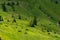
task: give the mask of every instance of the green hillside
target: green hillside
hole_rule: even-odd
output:
[[[60,0],[0,0],[0,40],[60,40]]]

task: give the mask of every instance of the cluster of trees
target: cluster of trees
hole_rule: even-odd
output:
[[[2,5],[1,3],[3,11],[6,12],[7,12],[7,6],[5,5],[12,6],[10,7],[14,10],[12,11],[15,11],[14,5],[17,5],[18,7],[19,3],[19,2],[14,3],[16,2],[8,2],[6,5],[5,1]]]

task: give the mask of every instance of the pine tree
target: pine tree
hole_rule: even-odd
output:
[[[14,12],[15,10],[14,5],[16,4],[13,2],[12,1],[11,6],[13,10]]]
[[[8,12],[7,11],[5,4],[6,3],[2,4],[2,8],[4,12]]]

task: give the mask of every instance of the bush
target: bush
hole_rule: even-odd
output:
[[[9,3],[6,4],[9,6],[11,6],[11,4]]]
[[[57,26],[60,26],[60,20],[57,24]]]
[[[60,22],[59,20],[59,24],[60,26]]]
[[[53,33],[56,34],[56,31]]]
[[[14,18],[13,14],[11,17]]]
[[[31,21],[30,26],[33,27],[34,27],[34,23]]]
[[[50,35],[49,31],[48,34],[49,35]]]
[[[0,21],[3,21],[3,19],[0,15]]]
[[[56,4],[58,4],[58,0],[50,0]]]
[[[35,25],[37,25],[37,21],[35,16],[34,15],[34,20],[33,20]]]
[[[19,3],[18,1],[16,5],[19,5]]]
[[[59,36],[55,35],[56,38],[59,38],[57,37]]]
[[[17,27],[16,28],[17,30]]]
[[[6,21],[9,22],[9,20]]]
[[[56,4],[58,4],[58,1],[55,1]]]
[[[39,6],[39,9],[42,10],[41,6]]]
[[[28,31],[30,29],[25,29]]]
[[[12,2],[12,6],[16,5],[14,4],[16,3]]]
[[[34,27],[34,25],[37,25],[37,21],[35,15],[34,17],[30,24],[31,27]]]
[[[15,18],[13,21],[14,22],[16,22]]]
[[[21,32],[21,30],[18,30],[18,32]]]
[[[19,15],[18,19],[21,19],[21,16],[19,14],[18,17]]]
[[[26,31],[24,34],[28,34]]]
[[[46,31],[49,32],[49,30]]]
[[[9,27],[7,25],[4,26]]]
[[[1,38],[0,36],[0,40],[3,40]]]

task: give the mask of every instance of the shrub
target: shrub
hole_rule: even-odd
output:
[[[28,31],[30,29],[25,29]]]
[[[0,40],[3,40],[1,38],[0,36]]]
[[[9,22],[9,20],[6,21]]]
[[[59,20],[59,24],[60,26],[60,22]]]
[[[18,32],[21,32],[21,30],[18,30]]]
[[[34,15],[34,20],[33,20],[35,25],[37,25],[36,15],[35,17]]]
[[[41,6],[39,6],[39,9],[42,10]]]
[[[56,4],[58,4],[58,0],[50,0]]]
[[[49,31],[48,34],[49,35],[50,35]]]
[[[19,15],[18,19],[21,19],[21,16],[19,14],[18,17]]]
[[[56,4],[58,4],[58,1],[55,1]]]
[[[14,4],[16,3],[12,2],[12,6],[16,5]]]
[[[57,21],[57,26],[60,26],[60,20],[58,23]]]
[[[34,23],[31,21],[30,26],[33,27],[34,27]]]
[[[53,33],[56,34],[56,32]]]
[[[27,32],[23,33],[26,34],[27,34]]]
[[[37,25],[37,21],[35,15],[34,17],[30,24],[31,27],[34,27],[34,25]]]
[[[19,3],[18,1],[16,5],[19,5]]]
[[[4,26],[9,27],[7,25]]]
[[[7,5],[10,6],[12,5],[8,2]]]
[[[0,21],[3,21],[3,19],[0,15]]]
[[[11,17],[14,18],[13,14]]]
[[[49,25],[51,25],[50,23]]]
[[[55,35],[56,38],[59,38],[57,37],[59,36]]]
[[[17,30],[17,27],[16,28]]]
[[[46,31],[49,32],[49,30]]]
[[[14,22],[16,22],[15,18],[13,21]]]
[[[42,32],[46,32],[45,31],[42,27]]]

